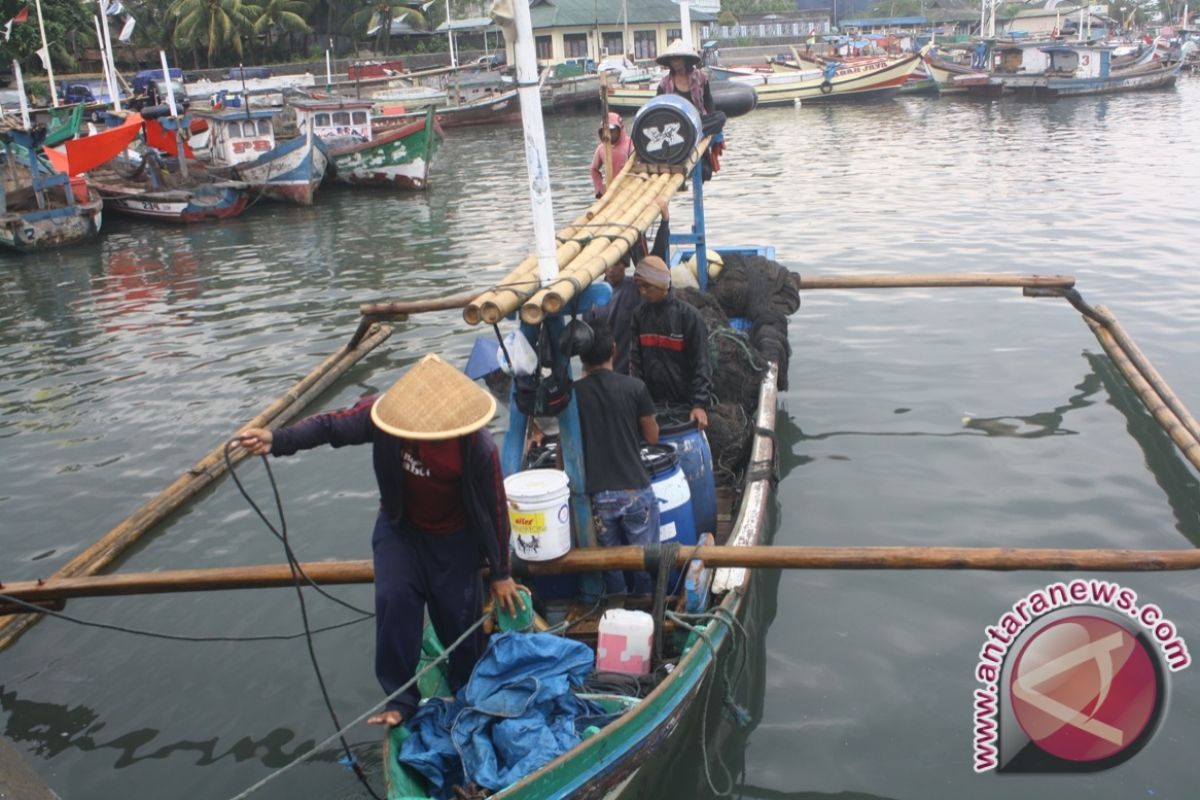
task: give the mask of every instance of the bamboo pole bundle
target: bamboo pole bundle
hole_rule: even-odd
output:
[[[492,288],[479,294],[464,310],[464,320],[473,325],[485,321],[492,325],[509,312],[499,312],[500,307],[511,302],[514,309],[539,287],[536,256],[530,254]],[[581,245],[573,241],[591,222],[596,216],[602,214],[607,207],[623,202],[644,187],[644,176],[635,175],[628,178],[632,158],[622,170],[611,189],[571,223],[556,234],[560,244],[556,251],[556,258],[560,268],[571,261]]]
[[[96,542],[54,573],[55,577],[70,577],[95,574],[104,569],[136,543],[152,528],[226,473],[224,441],[161,492],[109,531]],[[353,349],[342,349],[329,357],[256,416],[238,428],[259,427],[274,428],[288,421],[355,364],[390,336],[391,327],[378,326],[374,332]],[[8,646],[39,618],[22,615],[0,621],[0,651]],[[229,455],[235,464],[247,457],[246,451],[239,448]]]
[[[481,293],[477,289],[472,289],[446,296],[409,301],[386,301],[360,304],[360,313],[363,317],[376,321],[388,318],[404,320],[410,313],[416,313],[462,308]]]
[[[464,320],[471,324],[477,324],[481,321],[494,324],[519,306],[540,288],[536,256],[529,256],[492,290],[483,294],[469,305],[464,312]],[[632,174],[606,196],[608,202],[601,205],[594,215],[590,211],[559,232],[558,237],[561,243],[556,251],[556,260],[560,270],[569,264],[586,245],[576,238],[603,222],[596,222],[611,208],[617,208],[632,202],[645,193],[649,184],[647,177],[639,174]]]
[[[1164,401],[1157,388],[1144,377],[1107,327],[1091,317],[1084,316],[1084,320],[1114,364],[1154,418],[1193,466],[1200,471],[1200,443]],[[1111,318],[1106,312],[1100,311],[1105,316]]]
[[[692,169],[706,150],[712,138],[706,137],[696,145],[685,164],[666,170],[647,170],[638,165],[636,158],[629,159],[608,192],[570,225],[558,233],[560,241],[576,236],[585,227],[594,227],[628,216],[627,210],[646,194],[646,188],[628,188],[632,181],[644,181],[652,183],[663,175],[673,175],[681,184],[684,174]],[[524,308],[529,310],[529,316],[540,319],[543,315],[541,299],[537,301],[538,311],[532,309],[530,297],[542,290],[536,281],[536,260],[530,255],[491,290],[482,294],[464,309],[464,320],[473,325],[483,321],[493,324],[523,306],[522,317],[528,321]],[[563,249],[569,242],[564,242],[557,252],[559,268],[566,273],[582,248],[572,251]],[[600,274],[594,268],[598,262],[590,261],[588,269],[581,269],[573,278],[586,281],[578,288],[583,288]],[[564,303],[574,296],[576,289],[568,280],[562,296],[556,291],[556,299],[565,296]],[[654,220],[652,215],[646,224]]]
[[[1200,548],[1160,550],[955,547],[837,546],[818,547],[773,545],[681,547],[674,556],[674,567],[683,567],[695,559],[712,568],[773,569],[1053,571],[1103,571],[1110,572],[1200,570]],[[29,602],[44,603],[71,598],[285,587],[293,585],[294,578],[288,564],[261,565],[72,577],[54,577],[41,581],[14,582],[0,585],[0,594]],[[556,575],[617,569],[646,570],[655,557],[656,546],[579,547],[552,561],[514,563],[514,573],[521,575]],[[332,585],[371,583],[375,579],[371,560],[350,561],[302,563],[301,568],[317,584]]]
[[[558,279],[541,289],[525,302],[521,309],[522,321],[536,325],[548,314],[556,313],[577,294],[603,275],[606,269],[619,261],[636,240],[639,233],[661,214],[656,201],[669,198],[683,181],[683,175],[663,174],[654,179],[655,192],[646,197],[619,219],[613,221],[611,232],[602,234],[608,239],[585,256],[577,257]]]
[[[944,287],[1022,287],[1064,289],[1072,288],[1076,282],[1072,276],[1047,276],[1008,274],[966,273],[952,273],[936,275],[904,274],[806,276],[801,278],[799,289],[927,288]]]

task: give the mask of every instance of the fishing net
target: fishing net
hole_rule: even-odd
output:
[[[731,328],[723,311],[714,297],[697,289],[676,289],[676,294],[679,299],[696,307],[705,323],[708,332],[709,358],[714,390],[719,401],[740,403],[751,413],[757,408],[758,387],[761,375],[767,365],[762,355],[756,351],[744,334]]]
[[[792,352],[787,337],[787,318],[800,307],[799,276],[773,260],[758,255],[725,254],[723,258],[724,264],[717,278],[713,281],[710,292],[728,316],[746,318],[751,324],[749,340],[754,349],[767,359],[779,364],[778,387],[787,390],[788,361]]]

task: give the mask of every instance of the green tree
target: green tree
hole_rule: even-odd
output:
[[[84,48],[95,46],[96,39],[90,12],[76,0],[42,0],[42,10],[51,62],[57,74],[75,70]],[[0,40],[0,57],[6,66],[16,59],[26,73],[42,72],[42,64],[36,53],[42,47],[34,3],[23,0],[6,0],[0,4],[0,25],[12,18],[24,7],[28,6],[28,20],[24,23],[14,24],[8,41]]]
[[[419,8],[412,7],[404,0],[371,0],[349,16],[343,28],[348,33],[360,39],[367,35],[372,26],[376,26],[374,50],[386,54],[390,48],[390,29],[393,21],[404,19],[414,28],[418,29],[426,27],[427,23],[426,17]],[[428,9],[428,2],[424,7]]]
[[[265,35],[265,46],[267,50],[271,49],[273,32],[280,31],[289,34],[289,44],[292,34],[303,34],[313,32],[304,17],[310,10],[307,0],[266,0],[258,17],[253,23],[254,34]],[[289,45],[288,56],[290,57],[292,51]]]
[[[253,34],[255,21],[262,12],[261,7],[245,3],[241,0],[174,0],[168,8],[168,14],[174,17],[176,21],[172,38],[175,45],[197,48],[206,46],[208,66],[211,67],[218,57],[231,51],[240,59],[244,55],[242,37]]]

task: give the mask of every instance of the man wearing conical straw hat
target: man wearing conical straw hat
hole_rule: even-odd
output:
[[[412,678],[418,667],[426,605],[437,637],[446,645],[458,639],[481,615],[483,596],[479,567],[485,560],[490,568],[491,595],[510,614],[525,606],[509,573],[509,524],[498,450],[485,426],[497,411],[493,396],[438,356],[426,355],[382,395],[366,397],[350,408],[313,416],[273,432],[256,427],[242,432],[239,442],[253,454],[282,456],[326,444],[337,446],[371,443],[381,505],[373,535],[376,614],[376,675],[384,691],[389,695]],[[483,648],[483,635],[478,630],[450,655],[450,689],[456,692],[466,682]],[[390,701],[384,711],[367,721],[395,726],[415,712],[420,695],[415,687]]]

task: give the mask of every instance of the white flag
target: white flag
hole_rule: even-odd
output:
[[[50,57],[48,49],[48,46],[44,46],[37,50],[36,54],[41,61],[44,70],[49,71],[50,67]]]
[[[11,19],[4,25],[4,38],[6,42],[10,40],[11,33],[13,22]]]
[[[136,21],[134,17],[129,16],[125,18],[124,24],[119,34],[118,39],[121,42],[129,42],[131,38],[135,25]]]
[[[123,6],[120,0],[116,0],[108,6],[105,13],[109,16],[116,16],[123,12]]]

